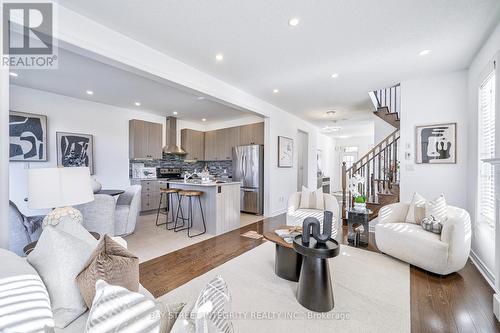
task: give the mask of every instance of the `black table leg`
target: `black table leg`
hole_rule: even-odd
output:
[[[298,254],[295,250],[291,248],[287,248],[276,244],[275,261],[275,271],[276,275],[284,279],[295,282],[299,281],[299,279],[302,263],[302,255]]]
[[[327,312],[333,309],[334,305],[333,291],[329,268],[328,261],[329,260],[307,256],[303,256],[303,260],[302,265],[297,293],[297,301],[307,309],[317,312]]]

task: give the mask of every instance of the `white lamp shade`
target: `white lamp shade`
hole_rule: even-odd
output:
[[[63,207],[86,203],[94,200],[94,196],[92,190],[90,172],[88,167],[68,167],[66,168],[37,168],[28,170],[28,207],[34,209],[39,209]]]

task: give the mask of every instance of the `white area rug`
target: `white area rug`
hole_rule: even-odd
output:
[[[327,332],[395,332],[399,333],[410,332],[410,276],[409,265],[384,255],[346,246],[341,246],[341,255],[329,260],[334,288],[335,308],[330,312],[321,314],[309,311],[297,302],[295,296],[297,284],[277,277],[274,273],[274,258],[275,244],[267,242],[262,245],[220,266],[161,297],[171,302],[194,300],[204,285],[216,275],[220,275],[227,281],[232,297],[232,313],[235,332],[274,332],[304,332],[308,333]]]

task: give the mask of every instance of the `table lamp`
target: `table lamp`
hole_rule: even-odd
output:
[[[55,208],[44,218],[43,225],[56,225],[63,219],[71,219],[79,223],[83,223],[83,217],[80,211],[70,206],[90,202],[94,200],[89,169],[88,167],[59,167],[55,168],[41,168],[29,169],[28,174],[28,207],[34,209],[42,209]]]

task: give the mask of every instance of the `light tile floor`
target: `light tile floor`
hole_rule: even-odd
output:
[[[156,213],[140,216],[134,233],[125,237],[128,244],[128,249],[133,253],[138,256],[141,262],[149,260],[180,249],[213,237],[215,235],[206,234],[192,238],[187,237],[186,231],[176,232],[172,230],[166,230],[165,225],[159,226],[155,226]],[[259,216],[242,213],[240,218],[241,226],[243,226],[262,220],[264,216]],[[161,220],[165,219],[165,215],[160,215]]]

